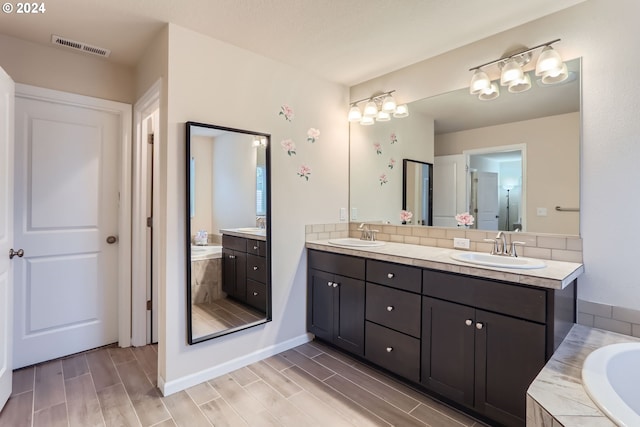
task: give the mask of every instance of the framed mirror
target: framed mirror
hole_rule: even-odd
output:
[[[532,88],[526,92],[510,93],[504,87],[497,100],[483,101],[469,94],[468,87],[408,103],[410,117],[398,118],[368,126],[350,123],[350,220],[356,222],[381,222],[399,225],[403,222],[398,212],[406,207],[401,201],[404,195],[403,176],[393,167],[394,159],[405,158],[433,164],[433,226],[456,227],[455,214],[469,211],[478,219],[473,227],[485,230],[503,230],[572,235],[579,235],[581,106],[581,59],[577,58],[566,62],[570,77],[560,84],[542,85],[531,71]],[[487,190],[490,195],[491,209],[485,208]]]
[[[270,135],[262,133],[193,122],[186,122],[186,226],[187,340],[190,345],[271,321],[270,177]]]
[[[411,212],[412,216],[409,220],[406,220],[402,223],[416,225],[433,225],[433,165],[430,163],[407,159],[403,159],[403,195],[402,210]]]

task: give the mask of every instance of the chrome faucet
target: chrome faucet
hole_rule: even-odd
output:
[[[514,257],[518,257],[517,246],[524,246],[526,242],[520,241],[512,241],[510,245],[507,242],[506,235],[503,231],[499,231],[494,239],[484,239],[485,243],[486,242],[494,243],[492,249],[490,253],[493,255],[502,255]]]
[[[261,229],[266,229],[266,217],[262,216],[258,216],[257,218],[256,216],[256,226]]]
[[[498,247],[496,253],[499,254],[508,255],[509,253],[509,249],[507,245],[506,236],[503,231],[499,231],[495,239],[498,243]],[[499,244],[500,238],[502,242],[502,246],[500,248]]]
[[[364,223],[361,223],[358,228],[359,231],[361,231],[361,240],[375,241],[376,239],[375,233],[379,232],[379,230],[375,230],[369,229],[368,225]]]

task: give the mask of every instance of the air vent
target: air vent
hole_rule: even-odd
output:
[[[72,40],[55,35],[52,35],[51,42],[56,45],[68,48],[76,51],[83,52],[103,57],[110,57],[111,50],[103,48]]]

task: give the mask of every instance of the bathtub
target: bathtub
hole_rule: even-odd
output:
[[[638,388],[640,384],[640,342],[626,343],[613,344],[602,347],[589,354],[583,363],[582,374],[583,386],[596,405],[618,426],[640,426],[640,394]]]
[[[191,245],[191,261],[196,261],[209,259],[222,258],[222,246],[214,245],[201,246]]]

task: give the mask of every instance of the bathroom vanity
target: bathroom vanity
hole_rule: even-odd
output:
[[[222,230],[222,255],[223,259],[222,268],[223,279],[222,284],[223,291],[238,301],[249,305],[262,312],[266,312],[266,281],[267,277],[266,270],[266,245],[263,237],[259,231],[253,233],[238,231],[234,229]]]
[[[577,277],[584,271],[581,264],[552,261],[543,269],[526,271],[475,267],[450,259],[452,250],[393,243],[374,248],[349,248],[331,245],[326,241],[308,242],[308,296],[307,327],[315,336],[421,387],[429,393],[474,415],[504,426],[525,426],[526,390],[574,324]]]

